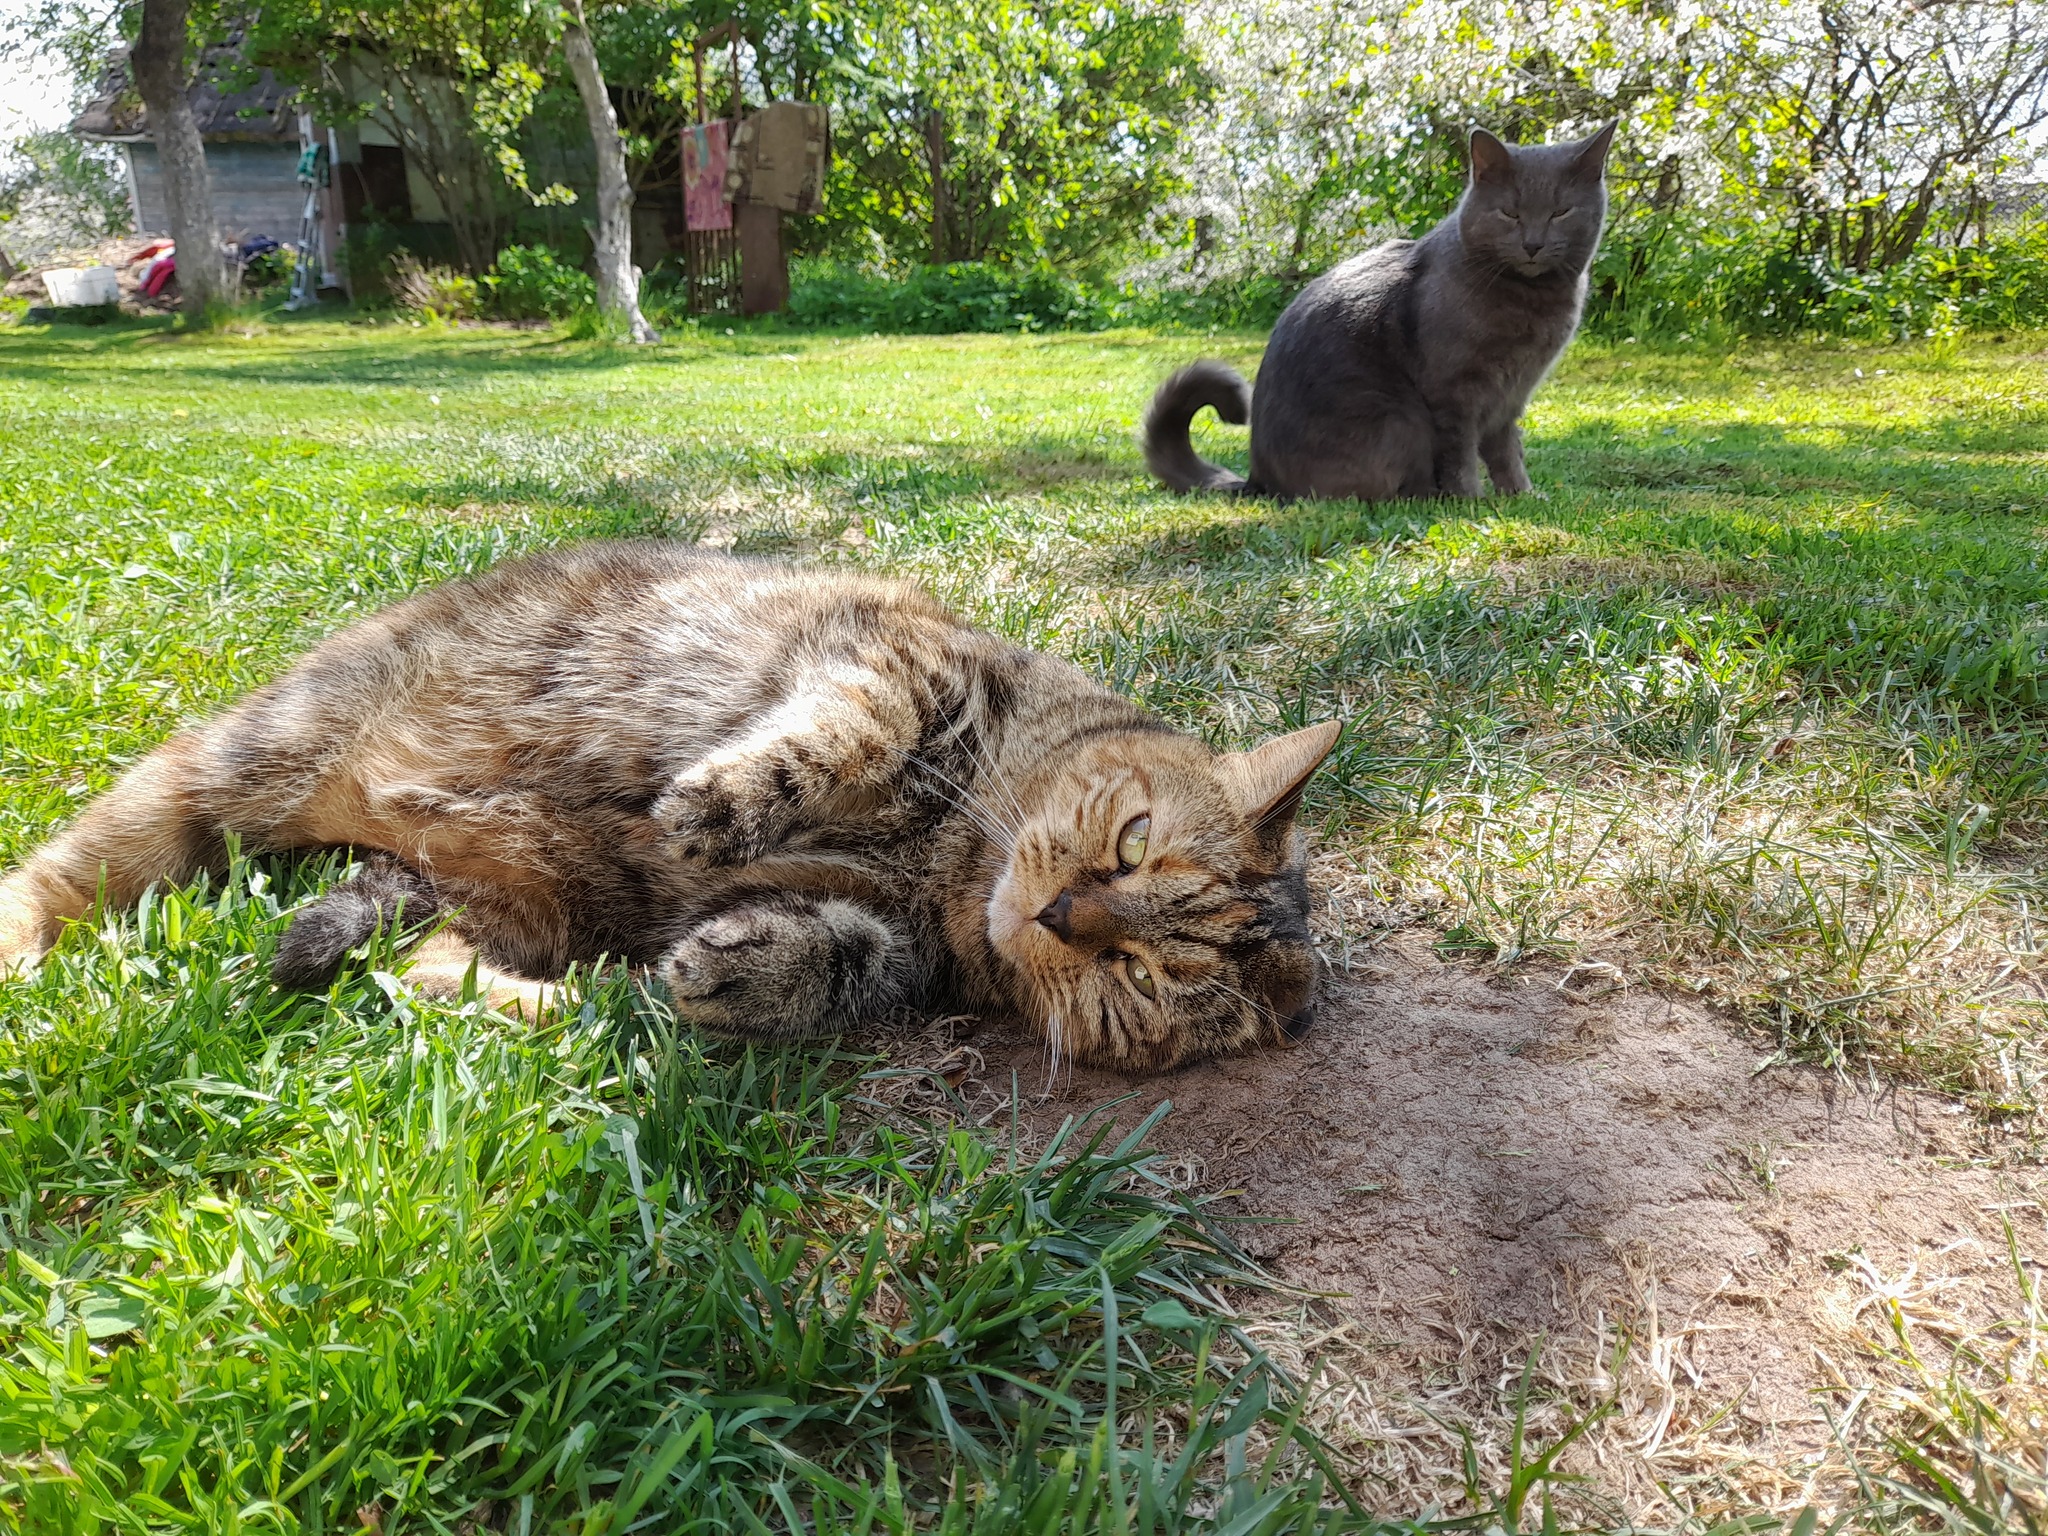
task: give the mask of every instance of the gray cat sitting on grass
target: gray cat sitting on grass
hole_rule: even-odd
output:
[[[1517,148],[1480,129],[1471,134],[1471,178],[1457,208],[1425,237],[1386,243],[1343,263],[1309,285],[1286,310],[1271,335],[1254,391],[1220,361],[1198,361],[1168,378],[1154,397],[1143,424],[1147,463],[1168,488],[1290,498],[1478,497],[1481,460],[1497,493],[1529,493],[1518,420],[1535,388],[1560,356],[1578,325],[1606,209],[1604,169],[1614,124],[1581,141]],[[1251,422],[1250,475],[1244,479],[1195,455],[1190,442],[1191,418],[1206,405],[1229,423]]]

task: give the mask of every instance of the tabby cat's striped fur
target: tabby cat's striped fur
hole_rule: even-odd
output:
[[[0,969],[34,961],[97,896],[126,907],[148,887],[223,866],[227,833],[251,850],[357,849],[359,874],[298,914],[273,963],[282,984],[323,984],[380,923],[449,913],[449,933],[414,972],[452,986],[473,957],[526,979],[607,957],[658,972],[683,1017],[715,1029],[763,1037],[809,1036],[906,1005],[1021,1014],[1077,1058],[1146,1069],[1297,1034],[1308,1025],[1314,971],[1293,806],[1337,728],[1316,726],[1243,754],[1218,755],[1065,665],[967,626],[909,584],[752,562],[662,543],[609,543],[538,556],[429,591],[338,633],[276,682],[148,756],[0,886]]]

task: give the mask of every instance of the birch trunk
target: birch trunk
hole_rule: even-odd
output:
[[[129,55],[135,84],[146,108],[161,167],[171,236],[176,244],[176,272],[182,308],[189,316],[202,316],[209,305],[226,297],[226,273],[203,141],[189,99],[190,76],[187,69],[189,0],[143,0],[139,35]]]
[[[951,261],[951,240],[948,216],[948,190],[945,180],[945,144],[943,119],[939,109],[933,108],[926,115],[924,127],[931,182],[931,264],[943,265]]]
[[[581,0],[568,0],[563,49],[583,102],[594,147],[598,177],[598,213],[596,233],[597,293],[599,312],[623,326],[635,343],[651,343],[661,339],[639,310],[639,278],[632,261],[632,192],[616,117],[583,16]]]

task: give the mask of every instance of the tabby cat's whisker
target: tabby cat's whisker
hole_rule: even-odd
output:
[[[922,769],[951,788],[956,793],[944,797],[971,820],[1000,847],[1006,855],[1013,851],[1019,828],[1010,826],[1001,820],[995,807],[991,806],[935,765],[913,752],[900,751],[904,760]]]
[[[1047,1079],[1042,1094],[1049,1097],[1056,1085],[1062,1060],[1063,1030],[1063,1015],[1056,1009],[1047,1014],[1046,1033],[1049,1046]]]
[[[1270,1016],[1277,1017],[1274,1010],[1267,1004],[1253,998],[1226,982],[1216,980],[1209,983],[1216,989],[1228,995],[1236,997],[1252,1010],[1257,1019],[1264,1023]]]
[[[1020,828],[1027,817],[1025,809],[991,754],[977,736],[973,740],[963,735],[960,739],[976,762],[981,772],[1002,795]]]
[[[989,754],[985,751],[978,732],[963,718],[953,723],[948,733],[966,752],[983,778],[987,779],[1001,793],[1013,818],[1013,830],[1020,830],[1027,817],[1024,808]],[[936,713],[939,709],[936,694],[929,680],[922,680],[927,699]]]

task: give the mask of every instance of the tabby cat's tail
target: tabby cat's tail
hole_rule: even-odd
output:
[[[402,919],[413,926],[437,917],[440,908],[431,884],[414,869],[388,854],[371,854],[357,874],[296,913],[272,957],[272,979],[286,990],[321,990],[337,977],[349,952],[380,930],[394,929]]]
[[[1206,490],[1242,493],[1248,489],[1245,479],[1198,456],[1191,447],[1190,428],[1194,415],[1205,406],[1213,408],[1222,421],[1240,425],[1248,420],[1252,389],[1240,375],[1221,362],[1203,359],[1178,370],[1160,386],[1147,410],[1142,428],[1146,464],[1168,488],[1182,492]]]
[[[0,975],[35,964],[56,939],[66,923],[84,916],[102,896],[111,911],[132,908],[149,886],[184,884],[202,871],[226,866],[225,842],[200,790],[207,768],[208,745],[204,730],[180,734],[144,758],[85,810],[71,827],[35,852],[26,863],[0,881]]]

